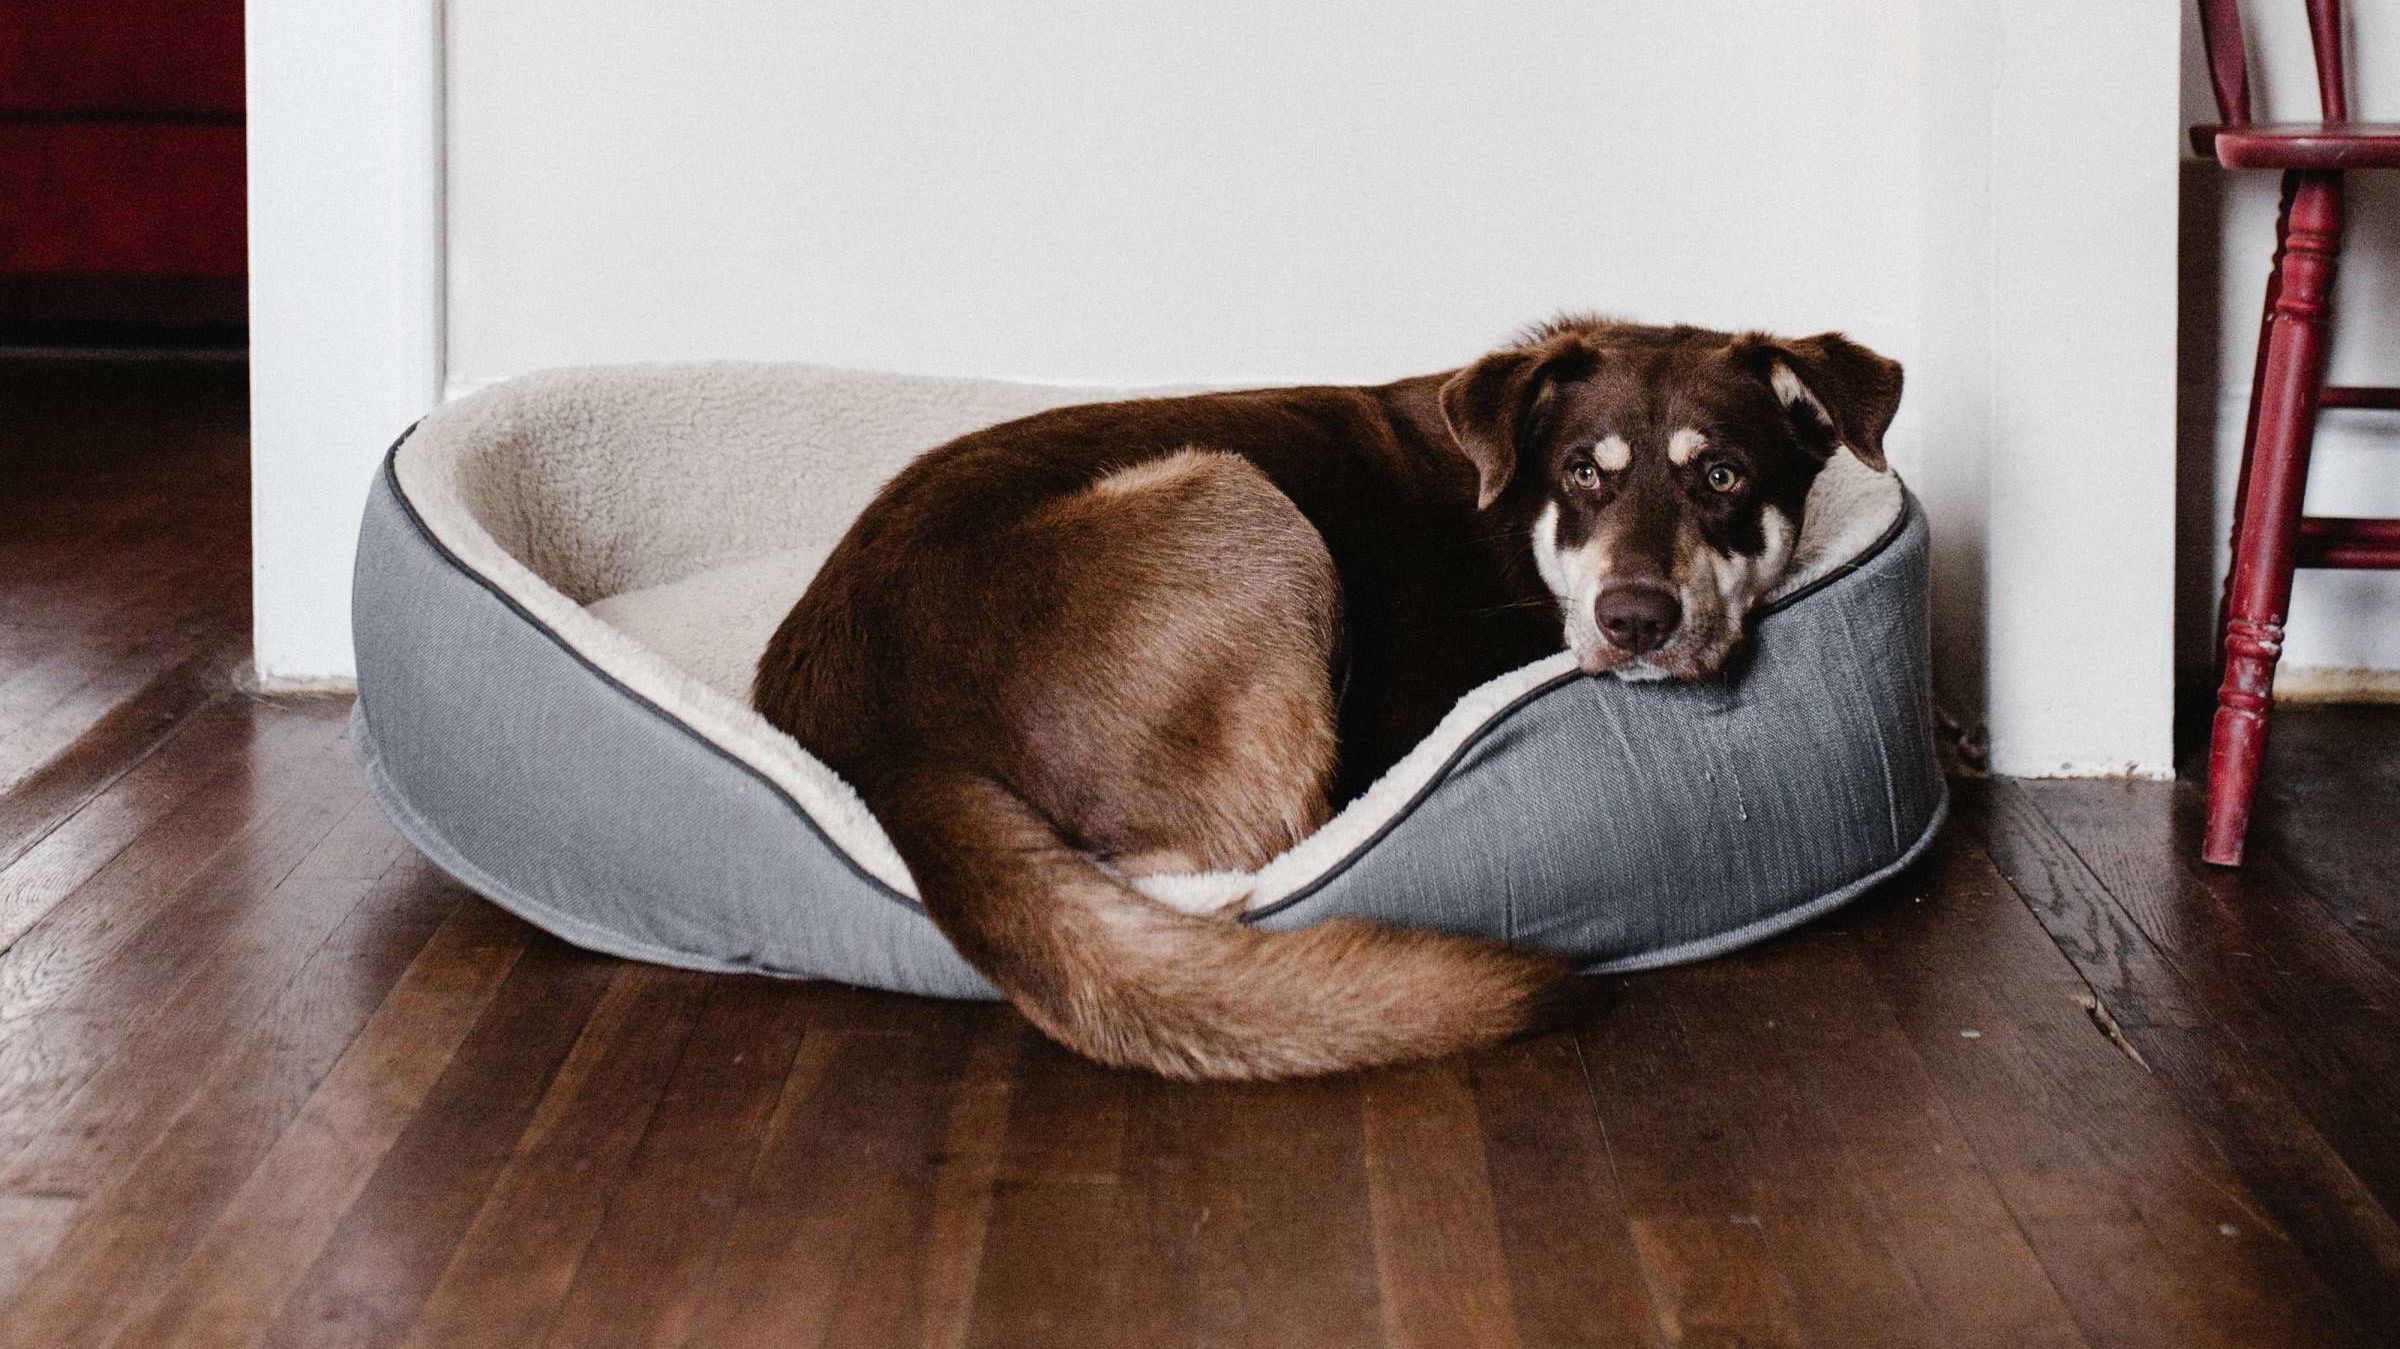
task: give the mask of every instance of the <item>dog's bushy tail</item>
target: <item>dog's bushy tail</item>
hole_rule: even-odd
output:
[[[943,771],[913,776],[873,793],[872,805],[912,870],[929,913],[965,956],[1047,1035],[1095,1061],[1180,1078],[1262,1079],[1307,1076],[1445,1055],[1560,1025],[1583,1010],[1589,987],[1560,960],[1494,942],[1335,919],[1285,933],[1170,909],[1131,889],[1067,843],[1036,811],[1002,784],[971,773]]]

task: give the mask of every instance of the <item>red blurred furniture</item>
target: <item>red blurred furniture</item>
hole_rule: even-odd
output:
[[[56,297],[96,297],[79,303],[141,307],[147,295],[189,309],[192,293],[228,294],[238,306],[245,261],[243,21],[242,0],[0,0],[0,302],[0,311]]]
[[[2349,121],[2339,0],[2305,0],[2324,121],[2257,125],[2250,120],[2248,71],[2239,0],[2200,0],[2199,17],[2221,124],[2193,128],[2194,146],[2227,168],[2282,170],[2282,202],[2251,390],[2234,516],[2232,556],[2217,628],[2223,666],[2211,739],[2203,860],[2220,865],[2239,864],[2264,750],[2274,671],[2280,653],[2295,567],[2400,568],[2400,520],[2303,516],[2303,500],[2315,420],[2322,407],[2400,409],[2400,387],[2328,386],[2324,382],[2332,283],[2342,237],[2345,171],[2400,168],[2400,125]]]

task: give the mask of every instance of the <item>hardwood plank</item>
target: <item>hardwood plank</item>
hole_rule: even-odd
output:
[[[279,863],[210,888],[210,904],[240,902],[244,911],[204,928],[199,938],[160,924],[125,949],[127,971],[111,963],[83,973],[90,988],[75,991],[82,1005],[44,1015],[28,1025],[18,1017],[7,1057],[24,1048],[39,1062],[43,1075],[17,1081],[6,1115],[18,1144],[16,1154],[0,1167],[0,1187],[89,1192],[116,1164],[144,1147],[202,1074],[268,1006],[318,945],[373,893],[380,878],[405,852],[364,800],[352,800],[346,819],[350,844],[316,849],[291,875],[300,879],[288,888]],[[128,989],[124,1002],[111,1004],[103,993],[113,983]],[[339,874],[345,866],[361,867],[360,875]]]
[[[2400,1224],[2330,1144],[2272,1070],[2229,1049],[2222,1033],[2157,1028],[2139,1035],[2144,1058],[2173,1086],[2186,1114],[2214,1140],[2255,1197],[2270,1229],[2255,1237],[2288,1240],[2345,1305],[2372,1342],[2400,1342]]]
[[[2357,1342],[2324,1289],[2285,1243],[2231,1241],[2223,1233],[2265,1229],[2256,1200],[2178,1113],[2160,1085],[2096,1029],[2072,985],[2072,967],[1981,852],[1953,838],[1940,848],[1939,904],[1884,907],[1864,917],[1860,929],[1878,985],[2089,1339],[2134,1344],[2328,1344]]]
[[[933,1163],[965,1056],[958,1038],[812,1031],[805,1038],[776,1118],[736,1213],[692,1342],[720,1346],[794,1346],[916,1342],[921,1335],[914,1272],[923,1252],[895,1237],[923,1232],[933,1196]],[[846,1297],[863,1251],[867,1260],[904,1261],[907,1275],[881,1280],[878,1291],[910,1293],[862,1304]],[[878,1323],[868,1339],[859,1322]]]
[[[806,1077],[793,1069],[807,1022],[808,1003],[779,982],[745,979],[716,981],[625,1176],[585,1251],[548,1331],[547,1343],[559,1349],[609,1349],[613,1346],[685,1344],[696,1327],[732,1219],[787,1083]]]
[[[445,1077],[462,1042],[481,1020],[523,953],[524,928],[493,928],[486,905],[456,907],[304,1106],[241,1186],[156,1302],[130,1312],[114,1343],[125,1345],[245,1346],[256,1341],[304,1278],[415,1113]]]
[[[1237,1293],[1240,1334],[1227,1340],[1244,1345],[1371,1345],[1383,1342],[1383,1309],[1365,1146],[1362,1077],[1289,1083],[1225,1084],[1192,1094],[1191,1146],[1210,1168],[1210,1201],[1224,1206],[1204,1237],[1222,1243],[1233,1264],[1207,1270],[1211,1302]]]
[[[1223,1089],[1101,1070],[1072,1060],[1046,1042],[1021,1029],[1019,1078],[998,1164],[976,1299],[970,1306],[967,1335],[974,1343],[1069,1342],[1167,1346],[1259,1343],[1244,1333],[1244,1277],[1254,1253],[1244,1245],[1243,1142],[1218,1128]],[[1054,1146],[1084,1107],[1096,1102],[1106,1130],[1107,1171],[1088,1168],[1075,1145]],[[1051,1289],[1076,1290],[1054,1301]]]
[[[1779,1061],[1774,1046],[1789,1019],[1805,1010],[1755,995],[1758,963],[1783,959],[1799,943],[1693,969],[1675,981],[1673,1005],[1693,1058],[1688,1069],[1706,1080],[1715,1099],[1733,1163],[1749,1178],[1759,1229],[1791,1299],[1796,1324],[1808,1342],[1860,1347],[1919,1345],[1938,1340],[1935,1322],[1898,1250],[1886,1238],[1887,1218],[1854,1167],[1836,1121],[1823,1115]]]
[[[1515,1346],[1518,1341],[1481,1138],[1481,1123],[1462,1066],[1454,1062],[1377,1072],[1363,1084],[1367,1171],[1387,1343],[1416,1346]]]
[[[145,632],[136,619],[138,639],[128,639],[119,647],[76,653],[77,671],[61,682],[67,687],[35,713],[18,715],[0,706],[0,792],[13,796],[39,779],[49,766],[87,740],[104,740],[111,723],[126,709],[142,706],[153,689],[164,689],[167,703],[191,696],[184,690],[206,682],[224,688],[242,636],[231,622],[171,627],[162,632]]]
[[[9,362],[0,378],[0,476],[10,487],[0,498],[0,627],[106,616],[126,601],[150,601],[154,616],[215,611],[239,623],[246,620],[247,533],[245,391],[239,367],[217,370],[146,366]],[[193,576],[229,580],[234,586],[203,599],[186,593]]]
[[[1592,1086],[1575,1037],[1559,1035],[1482,1054],[1468,1063],[1468,1078],[1477,1108],[1494,1214],[1519,1341],[1529,1346],[1627,1346],[1654,1344],[1658,1325],[1614,1175],[1607,1141],[1591,1099]]]
[[[185,722],[159,750],[60,819],[50,819],[59,803],[45,800],[39,786],[31,788],[33,805],[14,817],[24,843],[0,869],[0,952],[6,952],[36,923],[146,832],[215,782],[229,757],[257,730],[250,706],[231,699],[218,701]],[[9,814],[17,795],[0,796],[0,814]]]
[[[227,945],[259,925],[275,926],[270,900],[277,886],[363,799],[363,790],[332,722],[271,717],[269,739],[300,730],[288,770],[257,792],[203,793],[113,860],[0,957],[0,1155],[14,1154],[57,1122],[58,1113],[98,1071],[117,1061],[125,1038],[147,1033],[168,1005],[206,997],[189,982],[203,970],[237,967],[244,951]],[[248,785],[238,774],[227,785]]]
[[[2158,915],[2143,927],[2212,1010],[2253,1005],[2287,1026],[2308,1025],[2321,1036],[2339,1037],[2342,1057],[2386,1083],[2394,1061],[2386,1010],[2400,1002],[2400,978],[2380,962],[2270,859],[2240,871],[2205,867],[2185,844],[2194,834],[2200,802],[2198,792],[2156,783],[2012,784],[1998,799],[2029,801],[2034,808],[2018,817],[2029,832],[2037,820],[2061,837],[2101,888],[2134,915]]]
[[[1923,958],[1913,953],[1871,958],[1871,965],[1920,1056],[2088,1341],[2096,1345],[2231,1346],[2230,1332],[2210,1311],[2208,1290],[2197,1285],[2197,1272],[2181,1270],[2143,1227],[2141,1204],[2110,1177],[2083,1132],[2100,1126],[2047,1097],[2040,1068],[2028,1062],[2039,1053],[1971,972],[1947,964],[1916,971]]]
[[[1756,1217],[1719,1219],[1670,1213],[1633,1218],[1632,1237],[1647,1274],[1667,1344],[1681,1345],[1799,1346],[1802,1342],[1789,1295],[1777,1277]]]
[[[2075,1349],[2086,1341],[1998,1190],[1987,1174],[1861,961],[1857,945],[1847,934],[1827,933],[1798,936],[1747,962],[1729,988],[1729,1011],[1774,1027],[1758,1039],[1836,1136],[1836,1142],[1939,1328],[1938,1342],[1964,1349]],[[1881,902],[1915,902],[1914,886],[1903,882]]]
[[[226,890],[270,885],[305,856],[363,794],[340,724],[325,708],[252,708],[248,710],[249,734],[230,745],[202,786],[49,908],[0,957],[0,1023],[94,1000],[93,974],[159,935],[159,921],[168,915],[205,924],[209,900]],[[173,946],[180,951],[209,932],[178,921]]]
[[[921,1234],[905,1234],[896,1225],[887,1231],[918,1246],[915,1259],[870,1255],[854,1263],[845,1306],[897,1305],[911,1300],[919,1307],[917,1341],[929,1349],[962,1349],[968,1335],[1014,1089],[1014,1078],[1028,1030],[1018,1015],[1003,1005],[986,1005],[956,1009],[966,1040],[965,1059],[945,1123]],[[836,1323],[834,1343],[871,1343],[865,1328]],[[877,1287],[894,1281],[916,1285],[902,1290]]]
[[[136,623],[78,623],[75,640],[59,641],[55,632],[15,668],[0,674],[0,791],[8,790],[81,731],[81,722],[105,712],[110,704],[126,695],[126,684],[138,685],[193,651],[177,642],[185,635],[170,628],[164,631],[137,619]],[[80,587],[70,593],[73,603],[89,605],[92,597]]]
[[[1136,1078],[1079,1061],[1027,1030],[1023,1044],[967,1341],[978,1349],[1066,1344],[1101,1346],[1139,1343],[1145,1330],[1122,1321],[1113,1275],[1133,1240],[1120,1190],[1128,1183],[1127,1134],[1132,1117]]]
[[[2385,835],[2400,798],[2400,714],[2283,712],[2246,870],[2219,874],[2190,860],[2198,793],[2187,786],[1962,784],[1963,833],[1934,865],[1813,931],[1698,968],[1624,980],[1625,1002],[1584,1033],[1402,1073],[1283,1085],[1182,1086],[1091,1068],[1030,1035],[1015,1014],[840,988],[685,975],[578,957],[402,856],[362,799],[335,703],[275,705],[222,695],[222,668],[246,632],[246,512],[239,377],[7,370],[0,386],[0,800],[0,1291],[0,1344],[381,1343],[1056,1345],[1547,1344],[2347,1345],[2400,1341],[2400,857]]]
[[[0,874],[64,823],[184,731],[195,715],[214,703],[230,698],[233,642],[230,638],[215,648],[190,655],[115,705],[66,751],[0,794]],[[0,949],[9,943],[0,936]]]
[[[2005,781],[1962,782],[1953,795],[1955,813],[2090,989],[2119,1025],[2192,1027],[2204,1024],[2209,1015],[2150,934],[2170,921],[2145,894],[2114,895],[2101,886],[2080,883],[2088,874],[2082,860],[2017,786]]]
[[[1730,1220],[1752,1213],[1752,1195],[1734,1162],[1708,1085],[1687,1071],[1690,1052],[1672,1005],[1673,972],[1620,979],[1609,1009],[1578,1032],[1593,1079],[1595,1104],[1611,1145],[1617,1181],[1626,1211],[1633,1215],[1676,1213]]]
[[[2307,891],[2365,948],[2390,969],[2400,970],[2400,857],[2396,857],[2389,823],[2400,816],[2400,716],[2387,707],[2279,707],[2251,827],[2252,852]]]
[[[540,934],[532,937],[480,1018],[354,1200],[260,1342],[320,1349],[395,1342],[405,1333],[521,1138],[540,1100],[620,964],[582,954]]]
[[[693,1031],[711,978],[700,974],[630,964],[619,971],[544,1097],[522,1139],[426,1300],[407,1342],[424,1346],[525,1346],[541,1340],[628,1166]]]
[[[66,1236],[81,1206],[74,1197],[0,1195],[0,1282],[0,1287],[13,1288],[32,1276],[48,1253]],[[14,1338],[15,1311],[0,1296],[0,1344]]]
[[[35,1277],[25,1282],[7,1316],[55,1344],[102,1343],[128,1317],[155,1300],[339,1063],[442,923],[465,902],[460,892],[420,863],[401,868],[370,902],[363,903],[276,998],[276,1004],[192,1083],[186,1101],[112,1186],[94,1165],[100,1158],[65,1150],[51,1164],[65,1176],[33,1183],[71,1192],[78,1179],[98,1193],[73,1208],[80,1221]]]
[[[1247,1339],[1243,1284],[1250,1257],[1244,1248],[1240,1180],[1228,1169],[1213,1122],[1214,1084],[1171,1083],[1136,1074],[1128,1114],[1121,1180],[1114,1192],[1116,1242],[1100,1272],[1111,1290],[1108,1302],[1122,1340],[1139,1344],[1209,1346],[1240,1344]]]
[[[391,900],[385,877],[410,854],[368,802],[358,801],[346,818],[251,912],[180,986],[169,985],[143,1017],[125,1016],[128,1027],[71,1097],[57,1106],[17,1155],[0,1165],[0,1188],[90,1195],[106,1187],[151,1145],[190,1097],[256,1042],[255,1029],[273,1037],[283,1029],[272,1021],[278,1003],[361,905]]]
[[[1796,1343],[1799,1322],[1760,1229],[1753,1194],[1738,1164],[1709,1082],[1689,1070],[1691,1050],[1671,1002],[1675,973],[1623,979],[1618,997],[1606,1014],[1579,1032],[1640,1264],[1662,1335],[1671,1343],[1722,1341],[1774,1345]]]
[[[1284,1084],[1178,1084],[1097,1069],[1027,1035],[967,1339],[974,1344],[1200,1345],[1375,1342],[1380,1334],[1356,1081]]]
[[[184,654],[231,654],[241,641],[247,618],[247,579],[239,562],[242,545],[227,548],[216,538],[230,522],[205,517],[159,519],[163,506],[151,502],[40,556],[0,580],[7,625],[0,637],[0,782],[11,783],[86,725]]]
[[[2007,841],[1993,845],[2018,889],[2036,897],[2036,912],[2127,901],[2127,911],[2150,914],[2172,977],[2186,986],[2181,999],[2206,1011],[2183,1026],[2153,1026],[2138,1014],[2117,1016],[2128,1039],[2160,1073],[2190,1116],[2252,1188],[2263,1211],[2301,1248],[2356,1316],[2387,1335],[2400,1334],[2400,1228],[2392,1220],[2390,1190],[2400,1176],[2400,1132],[2373,1107],[2378,1100],[2394,1105],[2388,1014],[2376,1006],[2400,1006],[2400,986],[2328,916],[2276,886],[2270,871],[2220,874],[2181,857],[2196,854],[2197,824],[2174,789],[2158,785],[2043,784],[2002,786],[1987,829]],[[2038,846],[2055,864],[2036,870],[2018,859]]]
[[[139,655],[149,644],[172,634],[237,637],[247,620],[246,540],[224,541],[221,522],[213,527],[152,511],[112,515],[70,541],[52,540],[33,563],[0,575],[0,599],[8,604],[0,623],[0,704],[12,732]]]

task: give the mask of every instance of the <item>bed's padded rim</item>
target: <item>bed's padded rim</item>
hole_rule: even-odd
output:
[[[992,997],[992,988],[959,958],[918,907],[868,879],[767,779],[588,665],[495,590],[439,552],[379,475],[363,523],[353,598],[359,661],[358,741],[378,797],[403,833],[460,881],[545,929],[578,944],[671,965],[813,977],[948,996]]]
[[[1912,502],[1898,536],[1793,608],[1772,616],[1754,666],[1735,684],[1639,688],[1574,678],[1529,697],[1471,741],[1411,810],[1314,885],[1257,917],[1280,928],[1343,913],[1519,938],[1616,970],[1700,958],[1803,922],[1906,865],[1938,828],[1947,799],[1934,760],[1925,675],[1924,523]],[[372,492],[359,550],[360,744],[378,794],[404,833],[463,882],[570,941],[618,954],[687,967],[809,976],[950,996],[991,995],[914,904],[866,876],[767,778],[583,661],[563,641],[441,550],[409,512],[385,473]],[[1764,745],[1791,774],[1742,776]],[[1731,819],[1746,845],[1719,847]],[[1845,818],[1877,822],[1864,834],[1843,828]]]
[[[1913,501],[1897,538],[1797,605],[1766,617],[1738,679],[1638,686],[1572,677],[1531,697],[1472,740],[1395,828],[1316,888],[1259,915],[1269,926],[1304,923],[1337,913],[1510,938],[1620,970],[1697,959],[1775,933],[1831,908],[1916,857],[1945,816],[1948,793],[1935,756],[1926,586],[1927,528]]]

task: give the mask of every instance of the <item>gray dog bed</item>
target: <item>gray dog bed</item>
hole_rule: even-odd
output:
[[[946,996],[992,996],[917,907],[907,871],[849,786],[746,705],[752,662],[820,562],[881,481],[918,452],[976,427],[1110,392],[779,365],[712,364],[571,370],[522,378],[437,410],[401,441],[376,480],[363,524],[353,598],[359,677],[355,734],[379,800],[412,842],[469,887],[568,941],[618,955],[692,968],[816,977]],[[1245,902],[1246,921],[1283,929],[1339,914],[1510,938],[1616,971],[1694,960],[1770,936],[1845,902],[1903,866],[1928,843],[1946,810],[1927,691],[1926,526],[1901,485],[1841,453],[1818,482],[1793,576],[1757,621],[1753,658],[1734,677],[1697,686],[1584,678],[1562,653],[1475,689],[1430,738],[1324,828],[1254,874],[1158,878],[1142,886],[1170,904]]]

